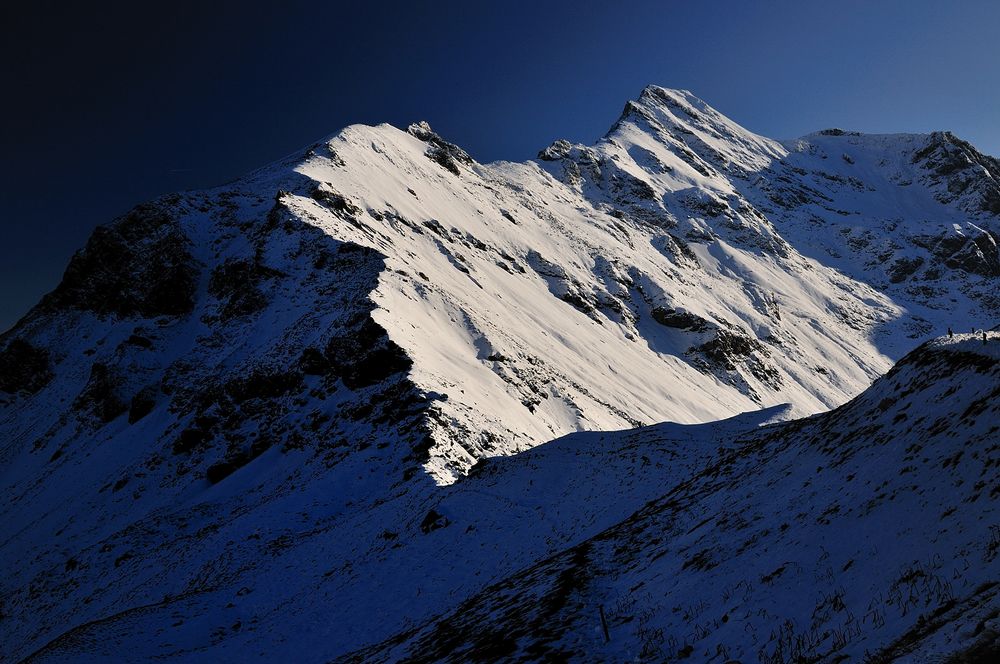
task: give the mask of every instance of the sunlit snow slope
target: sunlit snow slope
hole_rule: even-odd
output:
[[[378,277],[368,294],[357,292],[347,299],[371,299],[370,318],[405,355],[409,378],[419,391],[436,396],[423,419],[429,434],[426,467],[440,481],[450,481],[482,457],[517,452],[569,431],[616,428],[664,420],[695,423],[787,401],[799,415],[833,407],[854,396],[919,337],[935,330],[979,325],[996,317],[998,260],[995,236],[1000,202],[997,162],[947,134],[867,137],[832,129],[785,145],[751,134],[686,92],[651,87],[627,107],[608,135],[591,148],[557,141],[531,162],[481,165],[420,123],[405,132],[387,125],[350,127],[299,156],[269,166],[223,188],[167,198],[138,210],[110,230],[95,234],[89,254],[75,258],[60,289],[5,337],[36,346],[59,383],[94,363],[108,364],[106,339],[126,338],[153,322],[178,343],[152,341],[157,374],[183,373],[207,351],[262,362],[261,345],[286,345],[286,367],[296,353],[343,354],[325,345],[332,320],[350,308],[334,287],[311,287],[332,277],[322,261],[304,262],[302,248],[318,230],[326,243],[372,248]],[[183,303],[157,302],[158,292],[178,280],[185,287]],[[147,253],[156,254],[148,274],[138,269]],[[148,284],[164,268],[178,277]]]

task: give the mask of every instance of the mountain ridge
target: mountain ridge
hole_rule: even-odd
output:
[[[648,466],[696,473],[725,441],[764,422],[826,412],[859,396],[922,338],[991,325],[1000,316],[996,161],[948,134],[863,136],[829,129],[783,144],[750,133],[689,94],[651,86],[629,105],[607,135],[591,147],[558,140],[529,162],[480,164],[422,122],[403,129],[356,125],[224,186],[160,198],[99,229],[71,261],[61,284],[0,339],[0,486],[7,497],[0,554],[7,568],[0,628],[22,658],[54,641],[67,623],[113,630],[107,645],[144,651],[141,639],[179,620],[178,647],[150,643],[160,655],[191,656],[212,644],[238,655],[300,636],[328,658],[375,646],[474,597],[480,591],[613,526],[657,495],[657,486],[632,481]],[[480,508],[444,509],[441,502],[506,466],[528,469],[550,449],[580,460],[574,484],[540,460],[544,473],[493,486]],[[374,577],[392,597],[411,591],[378,627],[344,612],[333,627],[323,621],[334,601],[366,606]],[[533,521],[531,511],[558,511],[560,495],[590,506],[594,513]],[[495,568],[486,571],[458,532],[460,521],[490,554]],[[410,549],[437,586],[415,583],[398,549]],[[38,653],[86,653],[97,639],[75,637]],[[632,442],[657,433],[665,443],[641,454]],[[520,541],[512,547],[506,511],[519,515]],[[297,623],[280,614],[286,602],[303,611]],[[334,632],[339,650],[318,645]],[[238,620],[219,622],[235,606]]]

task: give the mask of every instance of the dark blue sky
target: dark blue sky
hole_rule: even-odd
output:
[[[422,118],[481,161],[528,158],[556,138],[590,142],[608,130],[625,103],[649,83],[688,89],[748,128],[775,138],[788,138],[831,126],[875,132],[951,130],[990,154],[1000,155],[1000,3],[992,1],[748,2],[549,2],[335,3],[232,3],[134,2],[122,5],[94,3],[68,9],[62,3],[38,1],[3,10],[2,179],[0,187],[0,330],[10,325],[58,281],[71,253],[83,244],[95,226],[158,194],[224,182],[352,123],[388,122],[401,126]]]

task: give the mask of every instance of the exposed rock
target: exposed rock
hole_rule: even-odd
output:
[[[458,163],[469,165],[473,163],[472,158],[462,149],[456,145],[446,141],[433,131],[425,120],[410,125],[406,131],[422,141],[430,143],[425,155],[457,176],[461,173]]]
[[[173,444],[172,448],[173,454],[189,454],[207,443],[211,438],[211,432],[205,429],[196,426],[183,429]]]
[[[446,517],[439,513],[434,509],[430,509],[420,524],[421,531],[425,534],[449,526],[450,522]]]
[[[949,267],[963,270],[970,273],[988,277],[1000,276],[1000,256],[995,239],[989,233],[982,233],[966,241],[962,248],[951,255],[944,263]]]
[[[130,424],[136,423],[152,411],[156,404],[156,396],[158,392],[157,386],[149,386],[139,391],[132,399],[129,408],[128,420]]]
[[[280,272],[262,265],[258,260],[245,259],[230,259],[212,271],[208,287],[209,293],[222,301],[221,314],[224,320],[251,314],[260,310],[266,306],[267,299],[261,287],[265,280],[282,276]]]
[[[705,192],[698,192],[687,196],[683,199],[683,203],[687,209],[697,214],[701,214],[711,218],[716,218],[731,212],[730,208],[727,202]]]
[[[719,329],[718,333],[712,339],[695,349],[716,364],[730,370],[736,369],[735,361],[748,356],[755,352],[764,352],[763,346],[758,342],[745,334],[731,331],[726,329]]]
[[[266,367],[257,367],[247,375],[230,379],[225,384],[225,393],[237,403],[241,403],[253,399],[260,399],[269,400],[292,393],[301,388],[302,374],[298,372]]]
[[[311,190],[310,195],[313,199],[321,203],[338,214],[346,215],[352,217],[356,217],[361,214],[361,209],[342,194],[332,190],[329,186],[321,184],[316,186]]]
[[[133,333],[128,338],[124,343],[130,345],[145,349],[149,349],[153,347],[153,341],[146,337]]]
[[[9,393],[24,392],[32,394],[40,390],[51,380],[53,376],[49,363],[49,355],[47,350],[36,347],[24,340],[14,338],[0,353],[0,391]]]
[[[375,384],[394,374],[409,370],[413,363],[402,349],[389,339],[384,329],[368,316],[355,326],[330,339],[325,350],[325,356],[332,369],[343,381],[346,386],[352,389],[357,389]]]
[[[322,375],[326,374],[332,369],[332,365],[327,359],[323,352],[316,348],[312,347],[308,347],[303,350],[299,360],[299,367],[302,372],[307,375]]]
[[[719,372],[736,372],[745,371],[764,384],[774,389],[778,389],[782,382],[781,374],[766,359],[769,355],[767,349],[757,340],[737,328],[730,329],[723,327],[707,342],[689,349],[687,353],[693,360],[694,366],[706,372],[713,373],[736,386],[756,400],[760,398],[756,391],[732,376],[720,375]]]
[[[887,269],[887,273],[892,283],[899,283],[908,279],[923,265],[924,261],[922,257],[917,256],[912,258],[902,257],[896,259]]]
[[[129,409],[129,399],[123,392],[124,379],[110,367],[103,363],[97,362],[92,365],[89,380],[74,402],[74,408],[95,415],[101,422],[110,422]]]
[[[50,309],[66,306],[87,310],[103,315],[154,317],[159,316],[180,316],[190,312],[194,304],[198,268],[189,251],[189,241],[171,215],[167,205],[154,203],[139,206],[112,225],[97,228],[83,249],[73,256],[59,285],[42,302],[43,307]]]
[[[538,153],[537,158],[543,161],[557,161],[568,157],[573,146],[568,140],[560,139],[554,142],[548,147],[542,150]]]
[[[945,131],[932,133],[923,148],[914,153],[912,161],[930,172],[944,182],[946,191],[939,194],[939,199],[946,203],[967,195],[972,196],[973,208],[994,214],[1000,214],[1000,160],[981,153],[970,144]]]
[[[712,323],[698,315],[689,312],[676,310],[658,306],[651,309],[651,315],[659,324],[669,327],[695,332],[704,332],[713,327]]]
[[[220,482],[248,464],[273,446],[274,442],[271,438],[265,436],[257,439],[248,447],[229,451],[225,459],[209,466],[206,470],[206,478],[212,485]]]
[[[1000,255],[995,238],[988,232],[973,227],[975,234],[971,236],[961,233],[952,233],[935,236],[917,236],[912,238],[913,243],[928,250],[937,258],[943,261],[947,267],[987,277],[1000,276]]]

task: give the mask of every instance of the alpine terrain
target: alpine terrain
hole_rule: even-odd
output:
[[[830,128],[789,142],[748,132],[688,92],[650,86],[627,105],[608,133],[591,147],[557,140],[528,162],[481,164],[423,124],[349,127],[303,151],[218,188],[172,195],[139,206],[96,232],[70,262],[60,284],[0,339],[0,657],[4,661],[190,660],[413,661],[632,661],[791,662],[993,661],[1000,651],[1000,333],[987,331],[1000,321],[1000,162],[949,133],[873,135]]]

